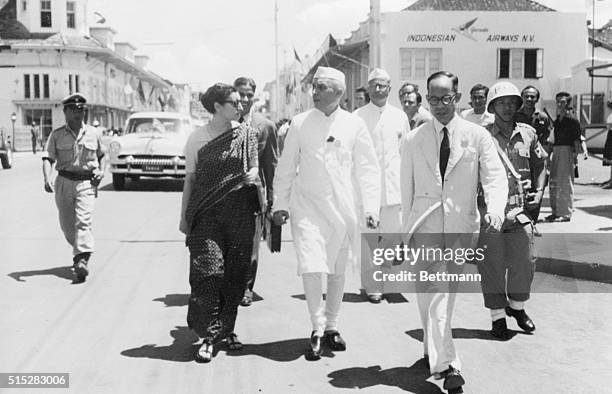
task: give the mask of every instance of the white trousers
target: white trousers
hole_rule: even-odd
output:
[[[344,267],[334,274],[327,274],[327,289],[325,302],[323,302],[323,277],[324,273],[319,272],[302,274],[305,296],[310,316],[313,330],[321,337],[325,330],[337,330],[337,323],[344,291],[346,262],[349,251],[348,247],[343,247],[338,254],[338,259],[342,259],[345,261],[338,261],[336,267]]]
[[[445,371],[450,365],[459,370],[461,369],[461,362],[455,348],[453,340],[451,327],[452,317],[456,296],[456,292],[449,292],[448,286],[443,285],[438,290],[436,284],[417,282],[417,301],[424,333],[423,337],[424,353],[429,356],[430,372],[433,374]],[[429,267],[430,272],[443,271],[438,263]]]
[[[379,234],[379,239],[376,248],[393,248],[401,243],[401,204],[383,206],[380,208],[379,219],[379,227],[376,229],[362,228],[362,233]],[[368,281],[365,290],[368,295],[372,295],[376,294],[380,295],[384,293],[384,282],[380,282]],[[374,272],[382,270],[384,273],[385,268],[380,266],[375,266],[368,260],[369,264],[359,263],[359,268],[364,271],[364,275],[371,277]],[[368,250],[367,256],[371,256],[372,251]],[[364,247],[369,249],[369,244]]]

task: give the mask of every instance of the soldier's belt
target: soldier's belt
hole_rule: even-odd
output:
[[[77,173],[69,171],[62,170],[58,170],[58,175],[73,181],[80,181],[89,180],[93,177],[91,173]]]

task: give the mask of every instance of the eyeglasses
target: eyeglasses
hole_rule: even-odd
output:
[[[234,108],[239,109],[237,108],[242,107],[242,102],[240,101],[227,100],[222,102],[225,104],[231,104]]]
[[[374,89],[381,90],[385,90],[389,88],[391,86],[387,84],[371,83],[370,82],[369,86]]]
[[[456,94],[452,94],[454,95],[445,95],[441,97],[431,96],[427,95],[426,97],[429,104],[434,105],[438,105],[441,101],[443,105],[448,105],[455,100]]]
[[[327,84],[321,83],[315,83],[317,84],[313,84],[313,89],[317,90],[318,91],[325,91],[330,88],[329,87]]]

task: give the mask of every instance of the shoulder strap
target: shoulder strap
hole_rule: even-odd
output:
[[[506,154],[500,146],[499,143],[496,138],[492,136],[493,141],[497,151],[502,160],[515,179],[519,181],[521,180],[521,177],[516,170],[510,160]]]

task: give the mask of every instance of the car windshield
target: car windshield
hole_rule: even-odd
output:
[[[161,118],[136,118],[130,120],[127,130],[127,134],[136,133],[149,133],[153,132],[168,133],[177,133],[183,131],[187,122],[183,122],[179,119]]]

